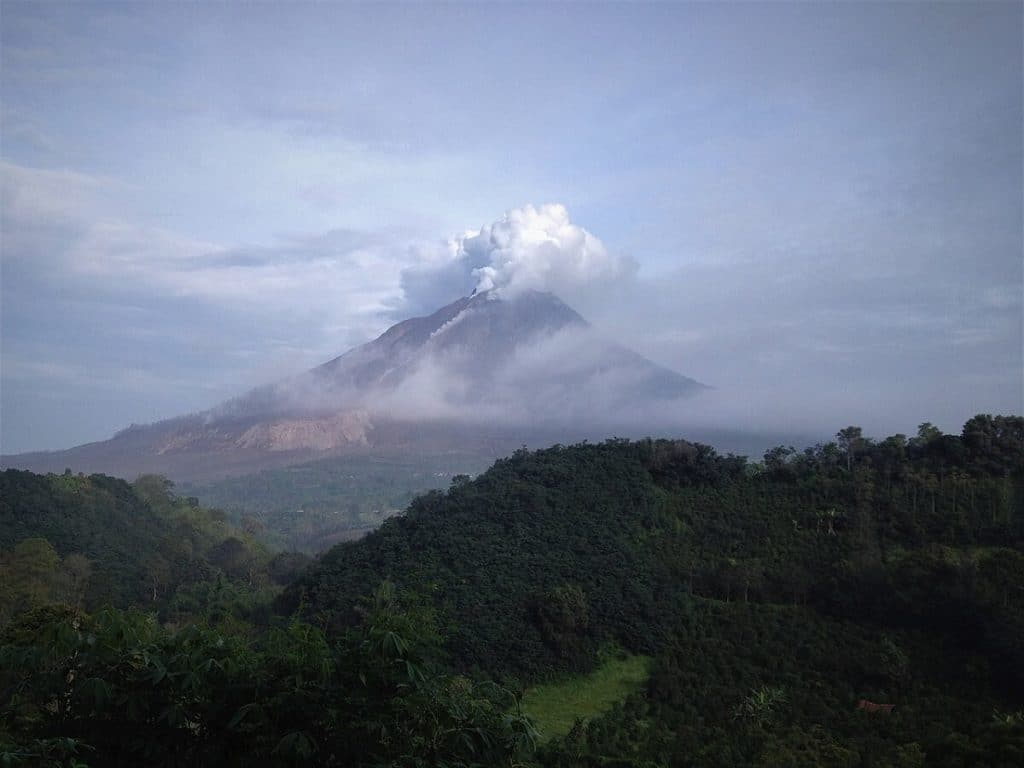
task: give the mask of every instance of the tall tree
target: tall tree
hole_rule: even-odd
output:
[[[862,447],[864,440],[861,427],[855,426],[848,426],[837,433],[839,447],[846,454],[847,471],[852,470],[852,464],[856,454]]]

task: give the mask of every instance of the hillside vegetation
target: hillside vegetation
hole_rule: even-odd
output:
[[[609,757],[649,760],[656,764],[730,765],[778,759],[785,750],[825,755],[837,744],[851,764],[881,764],[921,755],[936,764],[955,764],[956,738],[969,745],[1019,731],[1011,714],[1004,724],[1010,731],[992,731],[993,712],[1014,712],[1024,704],[1024,483],[1024,422],[1019,417],[978,416],[956,437],[925,424],[912,440],[899,435],[874,443],[855,428],[841,430],[837,441],[800,452],[780,446],[755,463],[681,441],[613,441],[514,454],[475,480],[418,498],[407,511],[360,542],[337,546],[285,592],[284,607],[303,606],[310,618],[338,631],[354,620],[364,585],[386,579],[438,612],[452,665],[473,675],[493,675],[521,686],[589,671],[607,643],[656,657],[649,689],[623,709],[573,732],[558,765],[597,765]],[[859,700],[899,704],[899,714],[881,724],[855,709]]]
[[[91,611],[105,607],[126,608],[135,606],[159,612],[164,618],[184,621],[206,612],[264,622],[269,615],[269,600],[309,559],[295,554],[277,556],[226,520],[225,513],[200,506],[195,498],[177,496],[166,478],[145,475],[132,484],[105,475],[40,475],[18,470],[0,471],[0,625],[18,612],[56,602]]]
[[[473,481],[456,481],[448,492],[427,493],[362,541],[336,547],[286,593],[294,607],[302,598],[309,614],[338,627],[347,623],[367,585],[386,579],[423,597],[450,621],[449,645],[458,665],[534,680],[569,670],[589,669],[598,645],[609,638],[638,653],[657,649],[691,597],[810,606],[832,615],[907,622],[911,616],[939,624],[960,607],[934,591],[963,589],[996,608],[1015,595],[997,587],[1004,570],[1015,568],[1024,536],[1021,427],[1004,439],[1004,419],[990,435],[971,439],[931,433],[927,427],[913,441],[897,436],[876,444],[852,433],[844,445],[821,445],[799,454],[789,449],[774,449],[758,464],[683,441],[615,441],[516,453]],[[932,603],[949,603],[935,615]],[[1006,450],[991,440],[1006,439]]]
[[[82,612],[67,600],[19,615],[2,631],[0,757],[10,764],[115,765],[558,766],[563,768],[703,766],[1019,766],[1024,747],[1024,418],[978,416],[954,436],[923,424],[916,436],[870,441],[854,426],[839,431],[836,442],[798,451],[780,446],[756,463],[684,441],[618,441],[518,452],[473,480],[458,476],[447,491],[427,493],[363,540],[337,546],[294,579],[276,599],[277,615],[254,621],[204,610],[183,621],[162,607],[156,615],[108,610]],[[166,491],[142,508],[174,521],[192,505]],[[608,664],[641,657],[650,675],[617,672]],[[551,738],[543,743],[519,696],[522,690]],[[556,713],[551,694],[570,707]],[[39,536],[38,525],[18,532]]]
[[[46,475],[8,470],[0,480],[0,766],[204,766],[383,765],[444,764],[453,766],[510,765],[513,758],[533,752],[536,734],[512,690],[451,675],[441,663],[431,612],[400,604],[391,589],[383,587],[362,603],[359,622],[343,635],[330,638],[313,625],[270,614],[271,599],[310,559],[298,553],[271,553],[225,520],[225,514],[174,494],[166,479],[148,475],[131,484],[101,475]]]

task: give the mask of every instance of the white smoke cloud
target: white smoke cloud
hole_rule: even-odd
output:
[[[448,241],[446,247],[425,264],[405,271],[401,277],[406,311],[429,311],[474,289],[478,291],[495,290],[507,297],[529,289],[552,292],[569,300],[580,292],[609,287],[633,278],[638,267],[632,258],[609,251],[601,240],[583,228],[573,223],[565,206],[560,204],[546,204],[538,207],[527,205],[507,211],[504,216],[476,231],[469,231]]]
[[[477,291],[497,289],[505,293],[513,293],[528,289],[557,291],[576,285],[597,282],[614,282],[632,273],[635,268],[630,260],[611,254],[597,237],[571,222],[566,208],[559,204],[547,204],[535,209],[532,205],[510,210],[499,220],[457,240],[458,250],[475,266],[471,273],[477,280]]]

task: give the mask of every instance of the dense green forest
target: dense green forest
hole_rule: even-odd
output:
[[[515,756],[533,753],[537,734],[519,708],[518,694],[494,684],[453,675],[444,663],[432,612],[416,605],[402,606],[389,586],[368,590],[355,626],[330,638],[309,623],[271,613],[272,598],[311,561],[299,552],[272,553],[254,539],[252,530],[236,530],[221,511],[201,507],[196,498],[177,496],[166,479],[146,475],[132,484],[102,475],[37,475],[10,469],[0,478],[0,766],[365,765],[510,765]]]
[[[613,441],[514,453],[477,478],[456,477],[448,490],[428,493],[362,540],[339,545],[301,572],[297,556],[284,556],[291,577],[269,611],[225,615],[198,610],[185,622],[161,605],[148,614],[145,575],[133,582],[135,610],[101,609],[64,588],[47,594],[2,629],[0,757],[12,764],[94,765],[269,764],[433,766],[508,765],[583,766],[1016,766],[1024,763],[1024,417],[977,416],[956,436],[923,424],[915,436],[870,440],[856,426],[840,430],[836,441],[799,451],[779,446],[756,462],[683,441]],[[636,657],[651,674],[618,704],[593,708],[563,736],[535,731],[519,694],[544,682],[547,691],[596,670],[634,669]],[[88,533],[63,534],[57,521],[44,528],[25,516],[34,505],[13,506],[5,489],[3,549],[9,553],[26,539],[47,538],[65,563]],[[240,585],[269,582],[270,558],[260,572],[232,576]],[[170,511],[192,507],[163,489]],[[39,519],[55,520],[61,497],[49,495],[51,512]],[[53,475],[32,482],[70,482]]]
[[[981,754],[992,764],[1018,764],[1024,699],[1024,419],[980,416],[966,423],[962,435],[945,435],[926,423],[912,439],[897,435],[875,443],[853,427],[840,431],[837,441],[800,452],[780,446],[755,463],[682,441],[619,441],[517,453],[472,482],[457,481],[447,493],[428,493],[363,541],[335,548],[285,592],[284,607],[302,605],[310,619],[335,632],[355,620],[362,586],[385,577],[437,610],[452,665],[470,676],[491,675],[514,686],[590,670],[608,646],[655,656],[649,687],[621,710],[574,731],[564,744],[549,745],[546,760],[561,765],[647,764],[656,765],[816,764],[969,764]],[[859,700],[897,704],[893,712],[876,717],[855,709]]]
[[[164,477],[143,475],[133,483],[102,475],[40,475],[18,470],[0,472],[0,626],[17,612],[59,602],[87,611],[108,607],[121,608],[138,607],[157,612],[162,620],[183,623],[209,613],[266,623],[272,598],[310,559],[296,553],[274,554],[245,531],[232,526],[222,511],[202,507],[194,497],[179,497]]]

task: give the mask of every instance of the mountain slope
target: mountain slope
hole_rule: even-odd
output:
[[[244,420],[257,416],[348,412],[397,413],[416,421],[434,417],[468,420],[466,410],[483,407],[513,413],[527,405],[535,419],[539,408],[544,416],[558,418],[567,400],[602,394],[620,405],[648,397],[675,398],[687,396],[705,388],[697,382],[655,364],[632,351],[601,339],[576,312],[552,294],[527,290],[508,300],[489,291],[460,299],[428,316],[410,319],[394,325],[381,336],[299,376],[254,391],[210,412],[211,421]],[[599,418],[602,410],[591,407],[591,418]]]
[[[126,429],[109,440],[57,452],[3,457],[3,465],[41,471],[100,471],[131,477],[141,473],[164,473],[178,480],[213,479],[335,455],[443,455],[449,451],[470,452],[492,459],[522,445],[576,439],[596,433],[648,430],[659,403],[670,404],[700,392],[704,386],[601,337],[573,310],[552,294],[527,291],[508,298],[491,291],[462,298],[430,315],[400,322],[372,341],[297,376],[252,391],[202,413]]]

